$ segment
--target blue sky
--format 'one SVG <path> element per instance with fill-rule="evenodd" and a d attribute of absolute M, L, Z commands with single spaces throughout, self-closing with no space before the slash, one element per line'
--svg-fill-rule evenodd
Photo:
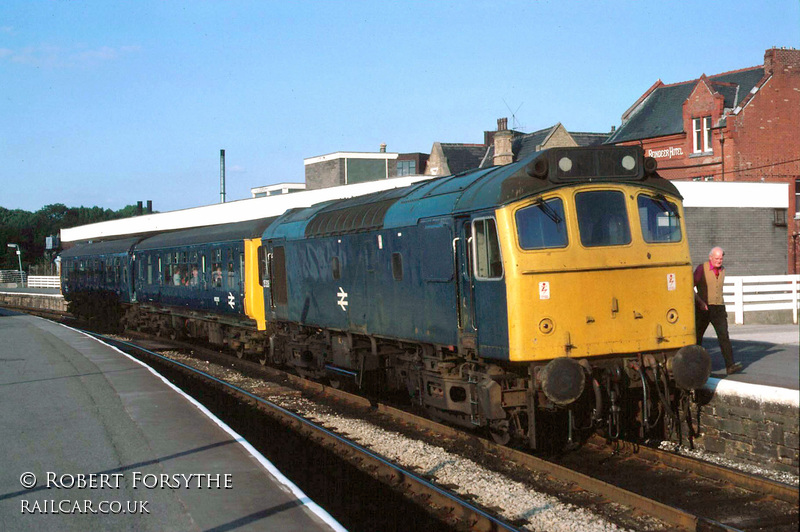
<path fill-rule="evenodd" d="M 219 199 L 219 149 L 226 149 L 228 200 L 248 198 L 250 187 L 304 179 L 303 159 L 337 151 L 376 151 L 383 141 L 395 152 L 429 152 L 434 141 L 482 143 L 482 131 L 494 129 L 498 118 L 515 114 L 517 129 L 530 132 L 561 122 L 570 131 L 604 132 L 619 124 L 621 114 L 658 79 L 671 83 L 762 64 L 765 49 L 775 46 L 800 48 L 800 4 L 799 0 L 654 2 L 650 1 L 467 1 L 455 2 L 269 1 L 121 2 L 95 1 L 51 2 L 4 0 L 0 5 L 0 207 L 35 210 L 52 203 L 117 208 L 151 198 L 157 210 L 165 211 L 216 203 Z"/>

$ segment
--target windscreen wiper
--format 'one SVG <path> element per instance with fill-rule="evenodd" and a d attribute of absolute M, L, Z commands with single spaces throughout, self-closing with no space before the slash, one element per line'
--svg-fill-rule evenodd
<path fill-rule="evenodd" d="M 654 198 L 661 208 L 662 207 L 664 210 L 669 212 L 679 219 L 680 217 L 678 210 L 671 204 L 663 194 L 656 194 Z"/>
<path fill-rule="evenodd" d="M 540 198 L 536 200 L 535 205 L 545 213 L 554 223 L 559 224 L 563 221 L 555 210 L 542 199 Z"/>

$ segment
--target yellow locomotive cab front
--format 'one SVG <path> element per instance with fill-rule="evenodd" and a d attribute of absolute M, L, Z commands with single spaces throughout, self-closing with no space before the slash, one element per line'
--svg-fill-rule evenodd
<path fill-rule="evenodd" d="M 540 197 L 527 199 L 498 209 L 498 222 L 504 229 L 503 255 L 506 259 L 510 360 L 518 362 L 546 361 L 559 356 L 578 358 L 675 350 L 695 343 L 692 270 L 687 241 L 682 229 L 683 212 L 679 201 L 646 188 L 627 184 L 588 184 L 581 187 L 556 189 Z"/>

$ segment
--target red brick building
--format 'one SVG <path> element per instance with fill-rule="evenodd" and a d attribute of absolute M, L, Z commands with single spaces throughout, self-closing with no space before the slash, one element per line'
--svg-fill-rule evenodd
<path fill-rule="evenodd" d="M 797 238 L 800 227 L 800 96 L 800 50 L 772 48 L 766 51 L 763 65 L 710 76 L 704 75 L 692 81 L 666 85 L 660 79 L 638 99 L 622 116 L 622 124 L 606 143 L 623 145 L 640 144 L 647 155 L 657 159 L 660 175 L 675 180 L 785 182 L 789 184 L 788 212 L 775 212 L 775 224 L 787 226 L 787 273 L 800 273 L 800 243 Z"/>

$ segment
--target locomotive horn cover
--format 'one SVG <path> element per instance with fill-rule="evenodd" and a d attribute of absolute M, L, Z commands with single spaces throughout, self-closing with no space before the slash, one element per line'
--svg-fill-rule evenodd
<path fill-rule="evenodd" d="M 542 371 L 540 377 L 544 394 L 554 403 L 560 405 L 567 405 L 578 399 L 583 392 L 585 384 L 585 377 L 584 370 L 578 362 L 570 358 L 560 357 L 549 362 Z"/>
<path fill-rule="evenodd" d="M 675 356 L 672 362 L 672 370 L 676 384 L 681 388 L 687 390 L 693 390 L 702 387 L 707 381 L 711 372 L 711 360 L 707 351 L 699 345 L 692 345 L 682 347 Z"/>

